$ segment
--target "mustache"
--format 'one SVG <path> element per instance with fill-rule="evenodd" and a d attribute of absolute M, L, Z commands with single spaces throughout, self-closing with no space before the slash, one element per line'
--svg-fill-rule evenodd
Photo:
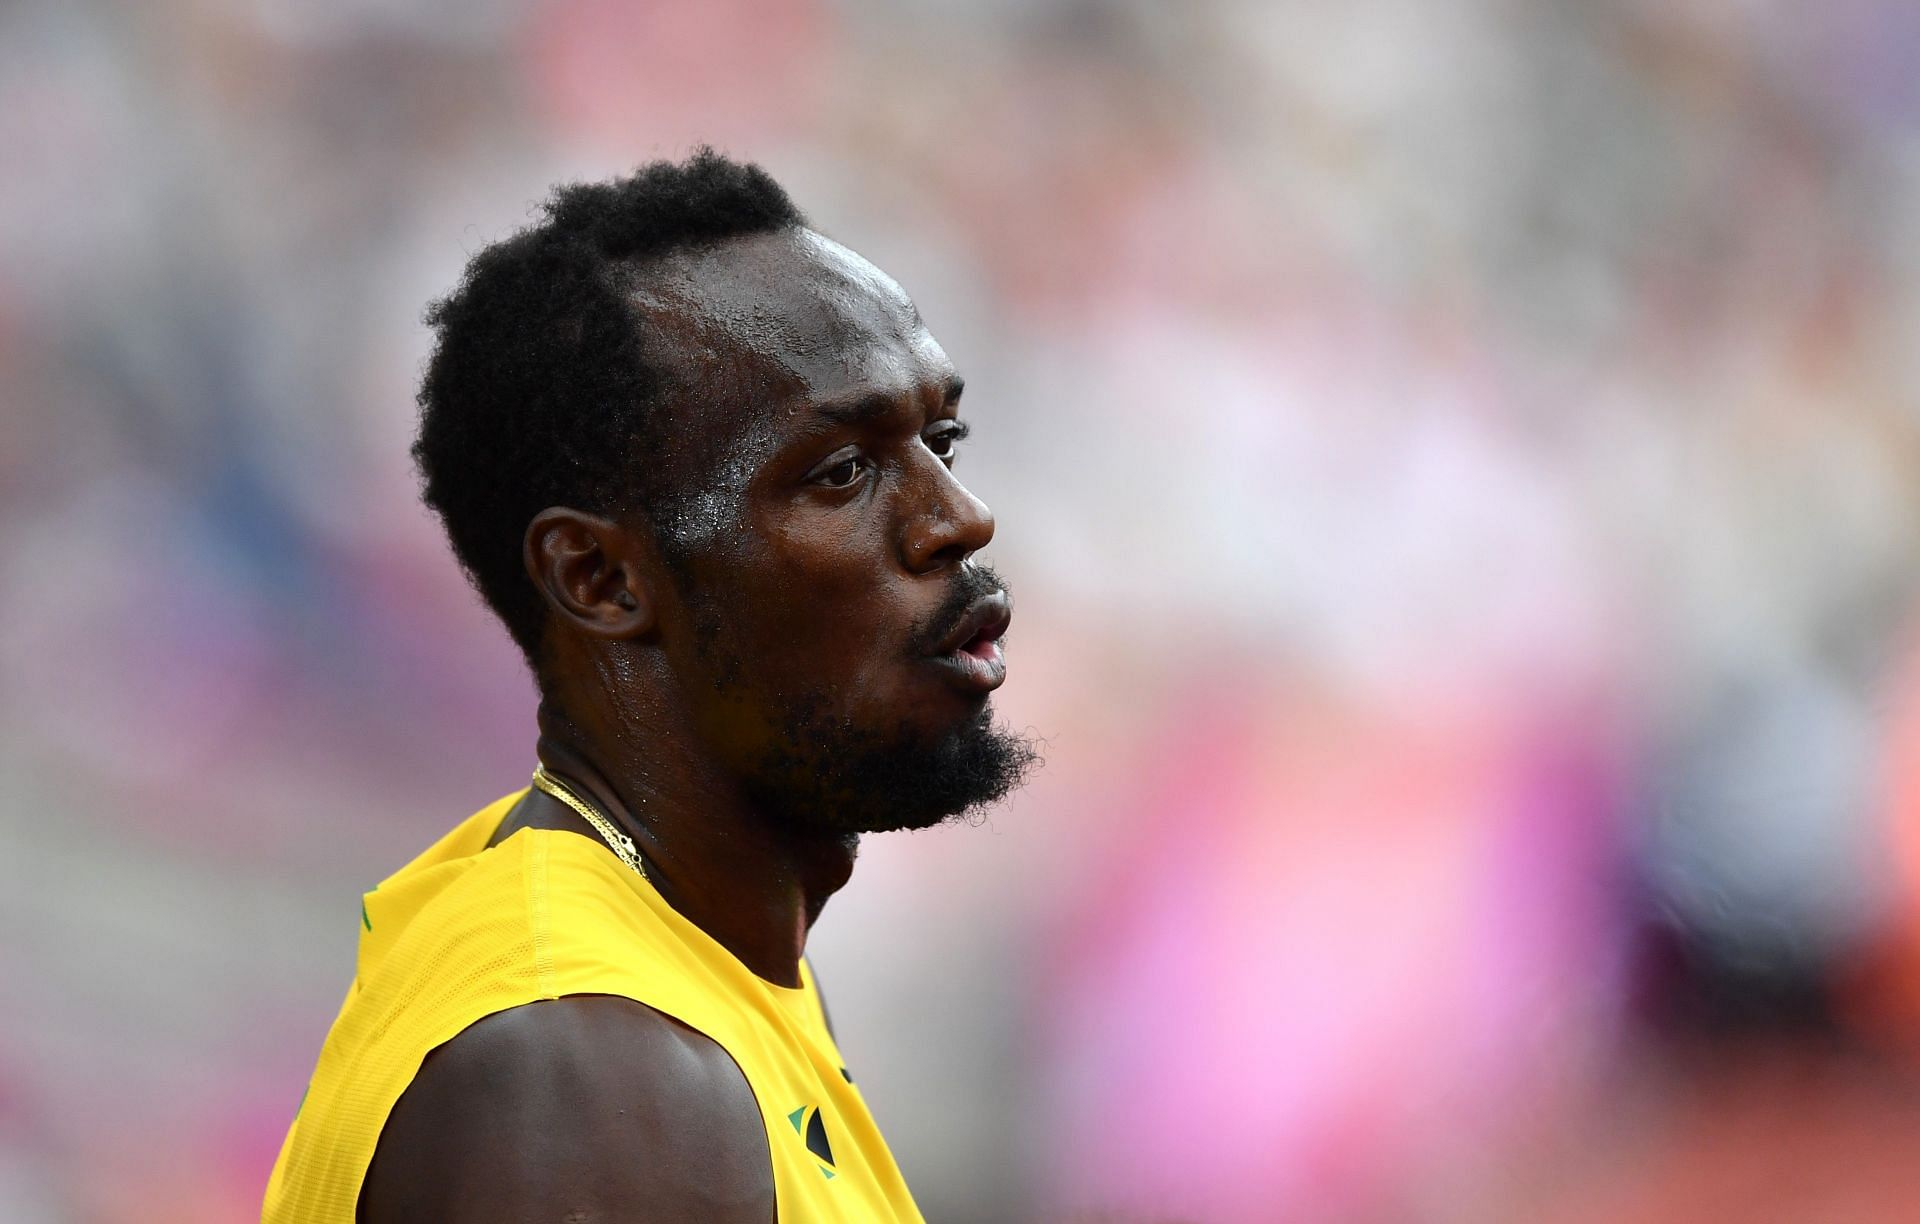
<path fill-rule="evenodd" d="M 914 653 L 918 655 L 930 653 L 936 649 L 975 603 L 990 595 L 1003 594 L 1012 605 L 1012 592 L 1007 584 L 992 566 L 984 563 L 969 563 L 959 567 L 942 602 L 930 613 L 915 624 L 910 632 Z"/>

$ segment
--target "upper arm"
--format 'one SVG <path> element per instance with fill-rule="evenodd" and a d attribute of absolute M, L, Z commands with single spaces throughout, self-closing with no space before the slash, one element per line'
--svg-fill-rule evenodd
<path fill-rule="evenodd" d="M 716 1224 L 767 1224 L 775 1215 L 771 1159 L 758 1105 L 739 1067 L 713 1040 L 639 1003 L 610 996 L 576 996 L 525 1005 L 481 1020 L 429 1055 L 387 1120 L 361 1191 L 359 1218 L 366 1224 L 432 1219 L 478 1224 L 493 1221 L 710 1221 Z"/>

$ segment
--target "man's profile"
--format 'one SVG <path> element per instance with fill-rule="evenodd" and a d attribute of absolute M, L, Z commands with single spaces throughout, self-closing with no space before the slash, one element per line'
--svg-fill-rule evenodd
<path fill-rule="evenodd" d="M 802 951 L 824 901 L 849 878 L 861 833 L 929 826 L 1007 795 L 1035 760 L 1033 748 L 990 716 L 1012 605 L 1000 580 L 972 557 L 993 538 L 992 516 L 953 476 L 961 379 L 901 288 L 863 258 L 816 232 L 766 173 L 704 150 L 683 163 L 656 162 L 619 181 L 556 190 L 540 222 L 474 256 L 459 287 L 428 313 L 438 339 L 421 388 L 416 461 L 462 567 L 528 658 L 540 697 L 535 784 L 478 812 L 364 898 L 358 972 L 276 1164 L 265 1207 L 266 1222 L 918 1220 L 920 1216 L 838 1052 Z"/>

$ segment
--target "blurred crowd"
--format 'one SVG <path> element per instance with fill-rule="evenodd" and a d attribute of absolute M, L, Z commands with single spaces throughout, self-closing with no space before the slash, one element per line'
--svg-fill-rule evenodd
<path fill-rule="evenodd" d="M 0 996 L 0 1219 L 114 1223 L 247 1220 L 352 969 L 360 893 L 532 768 L 531 689 L 511 645 L 460 579 L 407 466 L 427 303 L 561 180 L 603 177 L 707 142 L 767 165 L 820 226 L 900 278 L 968 379 L 966 477 L 1000 520 L 992 555 L 1018 599 L 1003 713 L 1046 737 L 1048 767 L 987 821 L 873 840 L 812 941 L 846 1054 L 931 1221 L 1399 1221 L 1908 1220 L 1920 1191 L 1920 569 L 1920 8 L 1900 0 L 1489 0 L 1292 3 L 454 0 L 22 0 L 0 7 Z"/>

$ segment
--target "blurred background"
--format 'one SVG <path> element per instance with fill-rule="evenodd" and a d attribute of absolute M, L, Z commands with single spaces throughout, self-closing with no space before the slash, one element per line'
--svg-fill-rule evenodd
<path fill-rule="evenodd" d="M 426 303 L 561 180 L 603 177 L 706 141 L 769 166 L 821 226 L 899 277 L 970 381 L 964 475 L 999 515 L 993 558 L 1020 598 L 1001 710 L 1047 738 L 1049 765 L 1013 803 L 981 823 L 875 839 L 812 943 L 846 1054 L 931 1221 L 1871 1221 L 1920 1217 L 1920 570 L 1920 8 L 1901 0 L 1361 0 L 1341 5 L 1205 2 L 302 0 L 15 1 L 0 8 L 0 1220 L 247 1221 L 353 967 L 361 892 L 530 771 L 532 691 L 510 644 L 462 583 L 407 466 Z"/>

